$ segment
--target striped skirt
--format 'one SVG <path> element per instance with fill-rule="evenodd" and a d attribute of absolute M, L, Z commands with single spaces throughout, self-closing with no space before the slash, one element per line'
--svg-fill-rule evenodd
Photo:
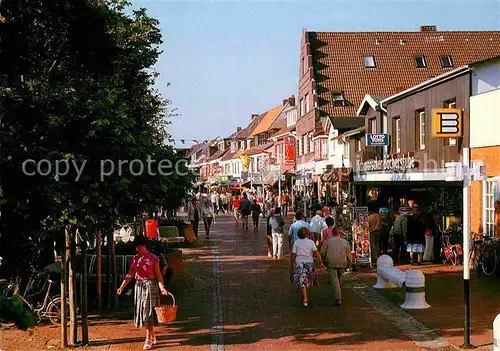
<path fill-rule="evenodd" d="M 136 280 L 135 284 L 134 305 L 134 326 L 139 328 L 151 326 L 155 325 L 155 312 L 154 308 L 160 306 L 160 297 L 158 283 L 154 280 Z"/>

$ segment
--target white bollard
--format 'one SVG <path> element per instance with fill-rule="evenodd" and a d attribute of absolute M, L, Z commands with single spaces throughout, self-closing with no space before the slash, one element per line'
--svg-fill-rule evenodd
<path fill-rule="evenodd" d="M 420 270 L 410 269 L 406 274 L 405 288 L 406 294 L 405 302 L 401 306 L 401 308 L 406 309 L 425 309 L 431 306 L 426 302 L 425 293 L 425 276 Z"/>
<path fill-rule="evenodd" d="M 500 314 L 498 314 L 494 320 L 493 325 L 493 350 L 496 351 L 500 351 Z"/>
<path fill-rule="evenodd" d="M 393 266 L 393 261 L 391 257 L 387 255 L 381 255 L 377 260 L 377 281 L 373 288 L 380 289 L 387 289 L 396 287 L 397 286 L 390 281 L 380 276 L 379 269 L 382 268 L 392 268 Z"/>

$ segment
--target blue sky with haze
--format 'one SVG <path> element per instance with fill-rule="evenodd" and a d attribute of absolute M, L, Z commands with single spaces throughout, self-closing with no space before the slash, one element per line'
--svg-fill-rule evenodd
<path fill-rule="evenodd" d="M 177 139 L 195 139 L 200 140 L 229 135 L 239 126 L 246 127 L 252 113 L 261 113 L 280 104 L 283 99 L 297 93 L 301 34 L 303 28 L 314 31 L 417 31 L 420 25 L 436 25 L 439 30 L 500 30 L 500 1 L 473 2 L 429 1 L 412 2 L 404 1 L 277 1 L 178 1 L 159 0 L 142 1 L 132 0 L 133 7 L 146 7 L 150 15 L 160 20 L 163 37 L 163 53 L 155 68 L 161 74 L 156 84 L 164 96 L 171 99 L 181 116 L 174 119 L 169 132 Z"/>

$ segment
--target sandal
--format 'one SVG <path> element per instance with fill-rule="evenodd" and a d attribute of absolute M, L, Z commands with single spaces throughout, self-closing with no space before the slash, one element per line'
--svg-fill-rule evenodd
<path fill-rule="evenodd" d="M 152 340 L 148 339 L 147 338 L 143 347 L 144 350 L 148 350 L 152 348 Z"/>

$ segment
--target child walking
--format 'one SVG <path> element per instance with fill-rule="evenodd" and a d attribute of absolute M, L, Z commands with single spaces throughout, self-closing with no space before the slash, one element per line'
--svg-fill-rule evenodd
<path fill-rule="evenodd" d="M 298 232 L 298 240 L 295 241 L 293 245 L 291 257 L 291 265 L 290 270 L 293 275 L 293 280 L 296 286 L 301 289 L 303 297 L 303 306 L 308 307 L 308 293 L 307 289 L 318 284 L 318 278 L 316 268 L 315 269 L 314 256 L 315 256 L 320 264 L 321 270 L 325 270 L 326 268 L 323 263 L 321 256 L 314 242 L 308 238 L 310 234 L 308 228 L 301 228 Z"/>

